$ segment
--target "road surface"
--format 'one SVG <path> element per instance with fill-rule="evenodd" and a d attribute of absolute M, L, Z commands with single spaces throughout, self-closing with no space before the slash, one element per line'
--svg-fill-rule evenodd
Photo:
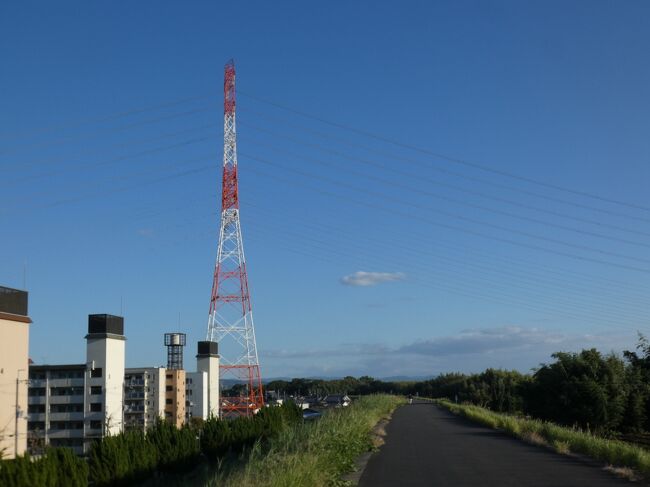
<path fill-rule="evenodd" d="M 470 422 L 425 402 L 405 406 L 397 410 L 387 427 L 386 443 L 370 459 L 361 477 L 360 487 L 434 486 L 439 487 L 453 486 L 536 487 L 601 487 L 632 486 L 631 482 L 616 477 L 595 464 L 555 453 L 540 447 L 532 446 L 494 430 Z"/>

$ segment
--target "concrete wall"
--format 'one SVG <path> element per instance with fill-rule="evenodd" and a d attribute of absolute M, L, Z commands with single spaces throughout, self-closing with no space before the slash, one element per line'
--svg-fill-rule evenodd
<path fill-rule="evenodd" d="M 197 356 L 197 371 L 202 372 L 206 372 L 208 375 L 208 389 L 207 393 L 208 401 L 208 416 L 219 417 L 220 401 L 220 392 L 219 388 L 220 384 L 219 373 L 219 356 L 209 355 L 211 356 Z"/>
<path fill-rule="evenodd" d="M 185 422 L 185 403 L 186 375 L 185 370 L 179 370 L 167 369 L 165 375 L 165 419 L 175 424 L 178 428 L 182 427 Z"/>
<path fill-rule="evenodd" d="M 0 313 L 0 450 L 3 458 L 13 458 L 15 454 L 21 455 L 25 452 L 27 445 L 27 396 L 29 329 L 30 319 L 23 316 Z M 18 412 L 18 420 L 16 424 L 16 416 Z"/>
<path fill-rule="evenodd" d="M 186 403 L 187 411 L 186 411 L 188 419 L 193 417 L 196 418 L 208 419 L 208 376 L 207 372 L 192 372 L 186 374 L 186 380 L 187 384 L 186 389 Z"/>
<path fill-rule="evenodd" d="M 101 385 L 104 391 L 102 414 L 105 427 L 104 434 L 109 435 L 119 434 L 123 429 L 124 417 L 123 405 L 124 401 L 125 344 L 125 340 L 123 336 L 109 334 L 104 337 L 94 337 L 88 334 L 87 341 L 87 361 L 94 364 L 95 369 L 102 368 L 101 377 L 92 377 L 92 371 L 88 386 Z"/>

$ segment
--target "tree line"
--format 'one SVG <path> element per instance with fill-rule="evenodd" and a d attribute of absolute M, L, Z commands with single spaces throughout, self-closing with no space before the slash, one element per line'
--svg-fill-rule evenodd
<path fill-rule="evenodd" d="M 271 381 L 267 385 L 267 390 L 275 390 L 282 394 L 304 396 L 343 393 L 358 395 L 375 393 L 416 394 L 422 397 L 447 398 L 454 401 L 474 404 L 500 412 L 521 414 L 601 433 L 638 433 L 650 430 L 650 341 L 640 334 L 636 349 L 622 354 L 604 354 L 594 349 L 585 349 L 579 352 L 557 352 L 552 355 L 552 361 L 541 365 L 529 375 L 515 371 L 491 369 L 476 374 L 446 373 L 425 381 L 382 381 L 366 376 L 358 378 L 346 377 L 340 380 L 300 379 Z"/>
<path fill-rule="evenodd" d="M 204 459 L 213 463 L 229 455 L 237 455 L 258 441 L 264 441 L 273 437 L 286 428 L 302 420 L 302 412 L 294 403 L 289 402 L 279 407 L 265 408 L 252 417 L 243 417 L 232 420 L 223 420 L 212 417 L 203 422 L 197 422 L 178 428 L 170 422 L 161 420 L 146 432 L 132 431 L 106 437 L 93 443 L 87 459 L 77 457 L 69 448 L 50 448 L 37 460 L 27 455 L 14 459 L 0 461 L 0 485 L 18 487 L 85 487 L 90 484 L 99 487 L 132 485 L 149 477 L 155 472 L 188 470 Z"/>

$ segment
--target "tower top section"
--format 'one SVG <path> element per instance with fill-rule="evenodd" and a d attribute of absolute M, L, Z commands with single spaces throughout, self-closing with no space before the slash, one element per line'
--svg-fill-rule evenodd
<path fill-rule="evenodd" d="M 183 348 L 186 344 L 186 334 L 175 332 L 173 333 L 166 333 L 164 336 L 164 343 L 167 348 L 168 353 L 167 362 L 167 369 L 178 370 L 183 369 Z"/>
<path fill-rule="evenodd" d="M 234 114 L 236 102 L 235 81 L 235 69 L 234 60 L 230 59 L 224 68 L 225 73 L 224 78 L 224 114 L 228 115 L 230 114 Z"/>
<path fill-rule="evenodd" d="M 88 316 L 88 334 L 85 338 L 116 338 L 124 336 L 124 317 L 107 314 L 92 314 Z"/>

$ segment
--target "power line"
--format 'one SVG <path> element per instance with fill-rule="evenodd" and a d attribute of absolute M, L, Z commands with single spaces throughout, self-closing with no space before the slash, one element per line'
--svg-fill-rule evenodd
<path fill-rule="evenodd" d="M 406 189 L 411 193 L 417 193 L 432 197 L 459 205 L 484 211 L 524 221 L 530 222 L 547 226 L 578 234 L 585 235 L 641 247 L 650 248 L 650 244 L 612 236 L 559 224 L 517 214 L 486 206 L 480 205 L 438 194 L 430 191 L 426 191 L 415 187 L 402 184 L 392 180 L 388 180 L 351 169 L 346 166 L 337 165 L 330 162 L 278 148 L 269 144 L 254 142 L 256 144 L 299 159 L 311 161 L 326 167 L 334 167 L 352 174 L 390 186 Z"/>
<path fill-rule="evenodd" d="M 185 140 L 174 144 L 149 149 L 135 153 L 129 154 L 107 159 L 89 164 L 82 163 L 64 167 L 35 175 L 28 176 L 4 182 L 6 186 L 11 186 L 17 183 L 63 174 L 73 171 L 86 170 L 116 163 L 140 157 L 159 153 L 207 141 L 213 137 L 213 135 L 200 137 Z"/>
<path fill-rule="evenodd" d="M 71 197 L 58 200 L 44 204 L 27 207 L 23 207 L 11 211 L 12 214 L 40 209 L 44 209 L 96 198 L 132 190 L 151 185 L 191 175 L 212 169 L 214 169 L 214 164 L 185 170 L 178 173 L 163 176 L 129 186 L 118 188 L 112 188 L 105 191 L 93 192 L 93 194 L 88 195 Z M 208 156 L 207 159 L 213 159 L 213 156 Z"/>
<path fill-rule="evenodd" d="M 350 189 L 358 193 L 363 193 L 375 196 L 379 195 L 382 199 L 391 201 L 418 209 L 438 213 L 451 218 L 460 220 L 531 238 L 558 244 L 574 248 L 644 263 L 650 261 L 600 249 L 593 249 L 587 246 L 560 241 L 549 237 L 539 236 L 533 234 L 479 221 L 473 219 L 412 203 L 403 201 L 392 196 L 371 191 L 348 184 L 306 172 L 287 167 L 246 153 L 246 155 L 250 159 L 313 179 L 325 181 L 325 182 Z M 650 269 L 612 262 L 550 249 L 536 245 L 523 243 L 505 238 L 485 234 L 477 231 L 432 221 L 415 215 L 396 212 L 402 216 L 414 219 L 445 228 L 489 239 L 538 250 L 579 260 L 632 270 L 645 273 L 650 273 Z M 346 197 L 349 201 L 355 201 L 359 204 L 370 206 L 376 209 L 380 207 Z M 393 209 L 384 208 L 384 211 L 390 211 L 395 213 Z M 271 177 L 281 180 L 275 174 Z"/>
<path fill-rule="evenodd" d="M 113 127 L 107 127 L 99 129 L 89 133 L 78 136 L 60 138 L 55 140 L 32 145 L 31 148 L 41 148 L 55 146 L 65 144 L 71 141 L 80 140 L 86 140 L 94 138 L 107 132 L 118 132 L 137 127 L 158 123 L 162 121 L 170 120 L 189 116 L 213 110 L 208 107 L 201 108 L 177 113 L 170 114 L 125 125 Z M 14 152 L 21 147 L 11 147 L 7 150 L 0 152 L 0 157 Z"/>
<path fill-rule="evenodd" d="M 610 310 L 618 310 L 640 321 L 644 318 L 632 314 L 629 308 L 621 308 L 615 305 L 606 307 L 603 303 L 592 305 L 583 304 L 575 300 L 568 301 L 562 297 L 552 296 L 553 306 L 564 305 L 568 309 L 585 311 L 601 309 L 601 313 L 609 315 L 612 319 L 621 317 L 621 313 Z M 418 274 L 427 269 L 431 270 L 440 274 L 445 272 L 452 280 L 456 280 L 464 274 L 463 265 L 459 266 L 455 263 L 448 263 L 446 257 L 434 256 L 438 262 L 433 267 L 422 264 L 418 264 Z M 268 218 L 255 222 L 255 227 L 261 226 L 271 229 L 283 228 L 281 235 L 290 235 L 294 238 L 318 242 L 327 248 L 331 248 L 331 244 L 320 239 L 309 236 L 304 231 L 296 232 L 292 228 L 277 222 L 269 223 Z M 470 264 L 473 273 L 465 278 L 465 282 L 470 282 L 474 285 L 477 280 L 487 282 L 490 286 L 499 285 L 504 285 L 504 283 L 493 278 L 483 276 L 490 275 L 478 266 Z M 343 245 L 354 248 L 363 255 L 377 255 L 369 254 L 369 250 L 375 248 L 383 243 L 377 240 L 363 239 L 361 244 L 346 238 Z M 545 295 L 540 289 L 544 287 L 550 288 L 541 281 L 533 278 L 523 279 L 515 277 L 514 282 L 526 283 L 526 288 L 519 285 L 517 289 L 528 289 L 534 291 L 536 301 L 541 301 L 540 298 Z M 397 244 L 401 253 L 407 251 L 418 257 L 426 253 L 408 246 L 401 242 Z M 400 270 L 405 270 L 405 262 L 399 260 Z M 446 266 L 450 271 L 443 271 L 439 266 Z M 566 289 L 562 289 L 562 296 L 567 295 Z M 386 259 L 383 253 L 378 259 Z M 391 244 L 383 244 L 387 247 Z"/>
<path fill-rule="evenodd" d="M 105 122 L 147 112 L 175 106 L 191 102 L 212 98 L 213 95 L 202 95 L 184 98 L 149 106 L 132 109 L 103 116 L 81 120 L 67 124 L 53 124 L 36 128 L 32 128 L 27 131 L 15 131 L 13 134 L 8 132 L 0 133 L 0 138 L 15 137 L 23 138 L 26 136 L 35 136 L 55 131 L 78 128 L 97 123 Z"/>
<path fill-rule="evenodd" d="M 428 177 L 422 174 L 416 174 L 397 169 L 393 166 L 387 166 L 374 160 L 350 156 L 349 154 L 334 150 L 319 144 L 303 141 L 295 137 L 244 122 L 238 121 L 239 124 L 257 131 L 288 140 L 300 145 L 338 156 L 346 159 L 375 167 L 421 181 L 426 181 L 439 186 L 444 187 L 467 194 L 558 217 L 612 229 L 646 236 L 650 236 L 650 233 L 637 231 L 595 220 L 579 217 L 502 197 L 489 194 L 480 191 L 472 190 L 453 184 Z M 445 175 L 483 184 L 501 190 L 510 191 L 565 205 L 643 222 L 650 223 L 650 219 L 640 217 L 582 204 L 506 185 L 442 168 L 436 167 L 418 160 L 355 143 L 318 131 L 314 131 L 304 126 L 294 124 L 285 120 L 271 117 L 271 121 L 279 121 L 299 130 L 341 143 L 386 157 L 393 161 L 401 161 L 417 167 L 435 171 Z M 252 112 L 256 115 L 269 118 L 257 112 Z"/>
<path fill-rule="evenodd" d="M 202 130 L 215 128 L 220 125 L 217 123 L 210 123 L 192 127 L 180 131 L 163 133 L 154 137 L 130 139 L 125 141 L 121 141 L 101 148 L 101 149 L 90 152 L 91 155 L 104 152 L 108 149 L 117 148 L 123 148 L 167 139 L 190 133 L 202 132 Z M 3 170 L 14 168 L 25 169 L 23 168 L 42 164 L 48 164 L 64 160 L 68 160 L 69 155 L 46 159 L 39 159 L 28 161 L 17 162 L 12 165 L 4 165 Z"/>
<path fill-rule="evenodd" d="M 459 257 L 455 258 L 432 251 L 428 245 L 437 243 L 428 241 L 427 250 L 420 249 L 407 245 L 401 240 L 382 239 L 358 238 L 353 239 L 345 232 L 341 231 L 341 227 L 327 225 L 320 221 L 316 223 L 292 215 L 291 220 L 299 222 L 302 227 L 315 229 L 320 232 L 321 230 L 329 236 L 334 235 L 340 235 L 345 240 L 355 241 L 360 240 L 367 246 L 379 245 L 391 250 L 397 249 L 407 251 L 419 256 L 429 256 L 447 265 L 454 266 L 454 269 L 459 269 L 459 265 L 463 267 L 469 267 L 505 276 L 510 276 L 521 282 L 527 282 L 550 289 L 557 289 L 561 287 L 563 295 L 569 290 L 576 295 L 590 298 L 595 297 L 593 293 L 587 291 L 581 287 L 576 287 L 573 282 L 562 279 L 552 279 L 536 276 L 508 268 L 498 267 L 492 267 L 484 264 L 472 262 Z M 266 214 L 262 219 L 263 225 L 271 221 L 276 212 L 257 205 L 245 204 L 245 206 Z M 638 301 L 634 301 L 614 295 L 616 304 L 628 302 L 632 306 L 645 314 L 648 310 L 648 306 L 640 307 Z M 620 308 L 614 304 L 613 308 L 628 312 L 628 308 Z M 611 294 L 612 288 L 602 288 Z M 282 225 L 274 221 L 272 225 Z"/>
<path fill-rule="evenodd" d="M 485 165 L 454 157 L 449 156 L 399 141 L 394 139 L 325 119 L 316 115 L 312 115 L 302 111 L 243 92 L 239 91 L 239 94 L 246 97 L 319 122 L 325 124 L 342 129 L 384 142 L 456 164 L 461 165 L 516 180 L 559 191 L 626 207 L 650 212 L 650 208 L 640 205 L 609 198 L 583 191 L 569 188 L 553 184 L 490 167 Z"/>
<path fill-rule="evenodd" d="M 575 307 L 554 304 L 552 308 L 543 308 L 498 289 L 493 285 L 486 289 L 482 287 L 479 292 L 464 285 L 460 287 L 453 285 L 448 281 L 444 281 L 444 286 L 437 281 L 433 281 L 420 277 L 412 278 L 421 274 L 408 272 L 410 279 L 428 287 L 445 291 L 454 294 L 458 294 L 475 298 L 480 297 L 490 301 L 510 305 L 514 304 L 521 308 L 552 314 L 588 322 L 593 322 L 593 315 L 585 314 Z M 359 259 L 351 257 L 349 253 L 333 248 L 325 242 L 320 242 L 316 239 L 309 239 L 315 242 L 307 245 L 322 252 L 327 252 L 337 256 L 335 263 L 339 263 L 341 256 L 355 262 Z M 609 315 L 613 318 L 603 318 L 603 313 L 596 314 L 601 322 L 620 328 L 620 315 L 605 313 L 605 315 Z M 385 267 L 388 262 L 398 266 L 402 270 L 409 271 L 409 266 L 403 266 L 403 262 L 387 260 L 383 255 L 367 262 L 376 262 Z M 282 234 L 274 231 L 262 232 L 265 236 L 264 241 L 281 238 Z M 362 254 L 367 258 L 375 257 L 367 251 Z M 254 234 L 261 230 L 256 226 L 254 230 Z M 543 302 L 537 295 L 536 301 Z M 295 245 L 293 238 L 289 245 Z M 283 242 L 282 249 L 287 246 Z M 309 254 L 311 258 L 315 254 Z"/>

